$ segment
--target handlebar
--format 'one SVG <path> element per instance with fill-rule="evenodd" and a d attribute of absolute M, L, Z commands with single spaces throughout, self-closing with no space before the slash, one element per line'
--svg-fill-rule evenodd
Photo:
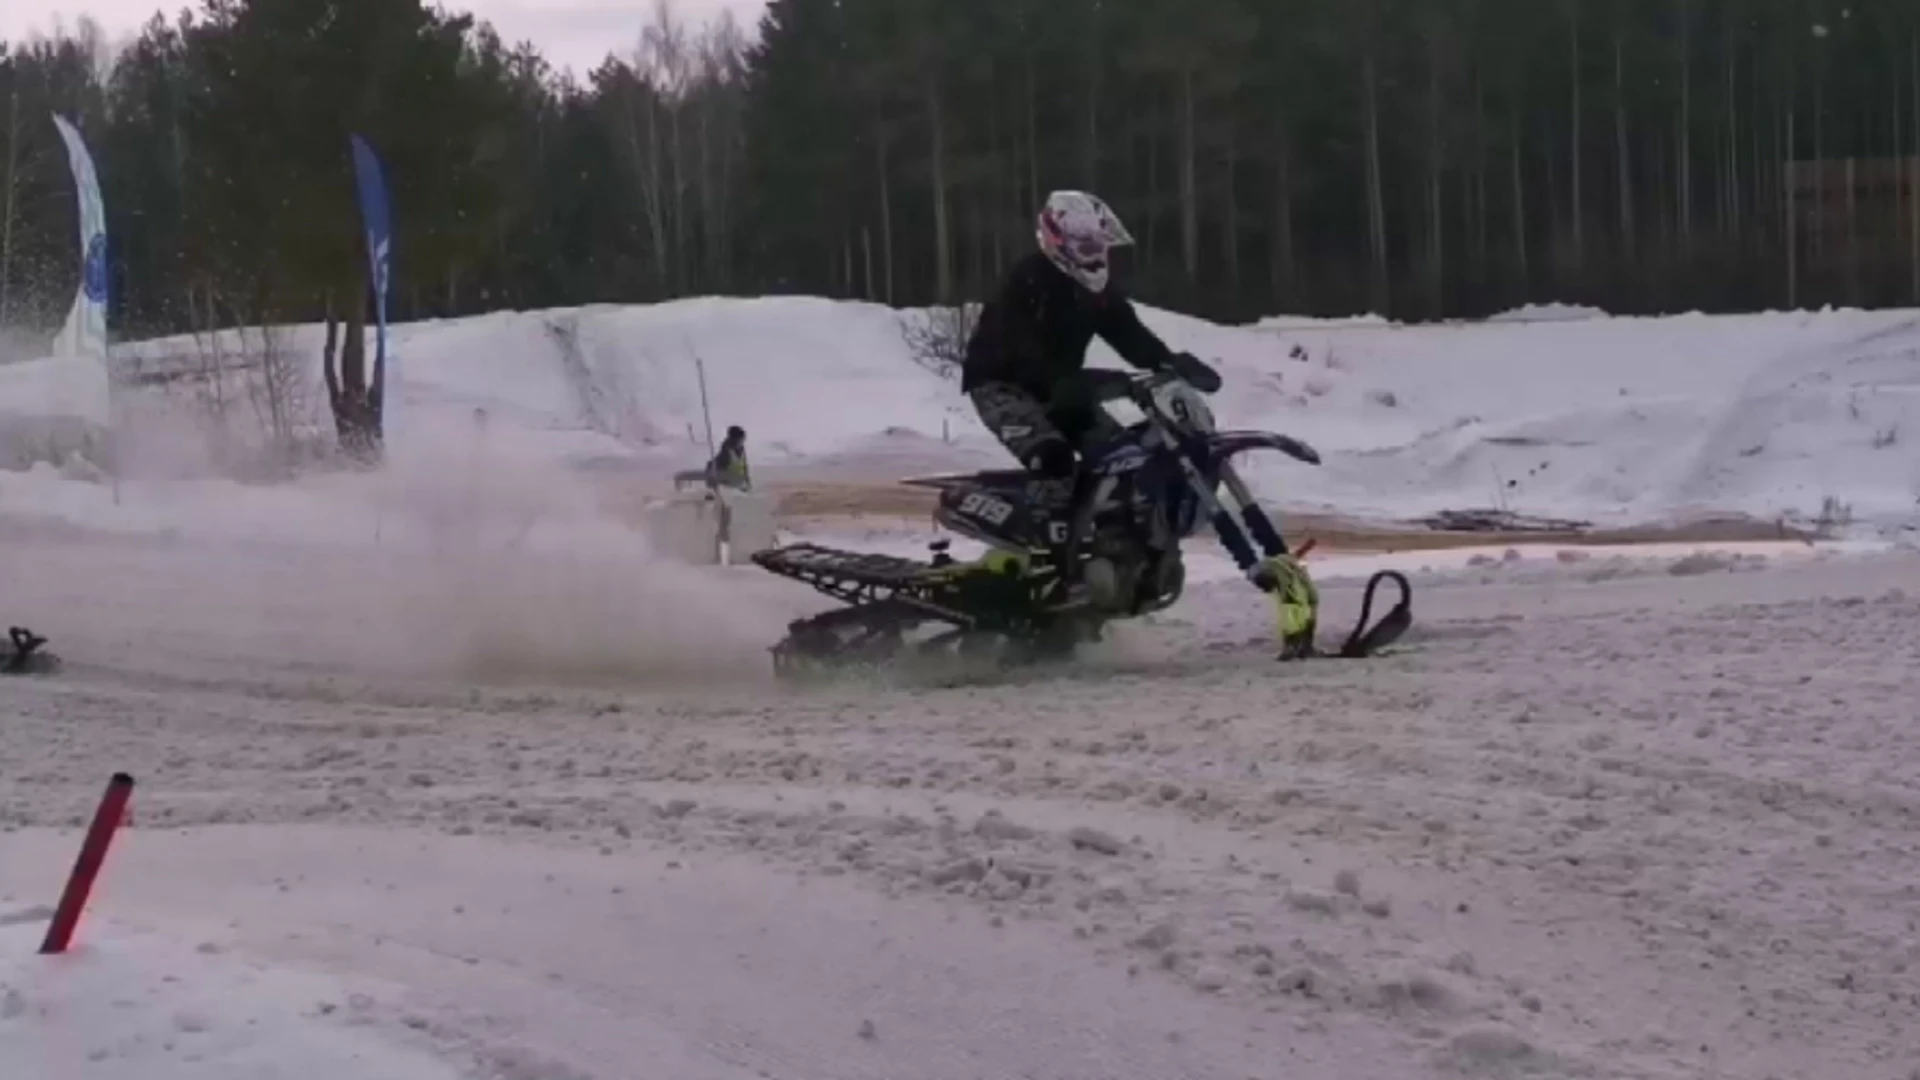
<path fill-rule="evenodd" d="M 1222 378 L 1215 368 L 1189 353 L 1176 353 L 1168 369 L 1201 393 L 1211 394 L 1218 391 L 1222 385 Z"/>
<path fill-rule="evenodd" d="M 1081 374 L 1085 388 L 1095 400 L 1101 402 L 1132 397 L 1142 392 L 1149 392 L 1161 385 L 1176 380 L 1183 380 L 1200 392 L 1211 394 L 1223 385 L 1219 374 L 1212 366 L 1187 353 L 1178 353 L 1165 368 L 1147 371 L 1125 371 L 1110 369 L 1085 369 Z"/>

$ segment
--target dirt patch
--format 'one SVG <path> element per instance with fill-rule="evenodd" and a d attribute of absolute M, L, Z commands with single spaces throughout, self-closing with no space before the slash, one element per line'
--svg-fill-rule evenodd
<path fill-rule="evenodd" d="M 1439 550 L 1516 544 L 1584 546 L 1671 543 L 1718 543 L 1791 540 L 1811 543 L 1818 535 L 1779 523 L 1747 518 L 1718 518 L 1625 528 L 1554 531 L 1436 531 L 1388 523 L 1372 523 L 1333 516 L 1299 514 L 1282 517 L 1289 536 L 1314 538 L 1321 548 L 1349 552 L 1382 553 L 1415 550 Z"/>
<path fill-rule="evenodd" d="M 813 484 L 769 485 L 766 490 L 775 499 L 777 515 L 783 519 L 846 516 L 879 516 L 924 517 L 931 514 L 937 504 L 937 493 L 929 489 L 892 485 L 812 483 Z"/>
<path fill-rule="evenodd" d="M 1314 538 L 1321 550 L 1374 553 L 1522 544 L 1553 544 L 1575 546 L 1669 543 L 1715 543 L 1788 540 L 1807 542 L 1820 538 L 1816 533 L 1774 522 L 1742 517 L 1716 517 L 1615 529 L 1434 531 L 1415 524 L 1368 521 L 1332 515 L 1283 512 L 1281 520 L 1289 538 Z M 835 519 L 900 519 L 902 524 L 925 526 L 936 504 L 935 492 L 900 485 L 814 484 L 769 485 L 781 526 L 804 524 L 820 528 Z"/>

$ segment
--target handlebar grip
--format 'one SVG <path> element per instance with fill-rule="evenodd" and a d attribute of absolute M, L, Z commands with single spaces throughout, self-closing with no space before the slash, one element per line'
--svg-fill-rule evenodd
<path fill-rule="evenodd" d="M 1222 387 L 1222 380 L 1217 370 L 1191 353 L 1182 352 L 1174 354 L 1172 361 L 1168 366 L 1170 371 L 1187 382 L 1202 393 L 1214 393 Z"/>

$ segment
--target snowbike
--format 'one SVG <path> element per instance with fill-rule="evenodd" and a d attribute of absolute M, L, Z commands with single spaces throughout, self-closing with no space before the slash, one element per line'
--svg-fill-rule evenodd
<path fill-rule="evenodd" d="M 776 673 L 789 676 L 949 652 L 1013 663 L 1063 656 L 1085 641 L 1099 641 L 1104 624 L 1164 610 L 1181 598 L 1187 577 L 1180 544 L 1207 521 L 1251 582 L 1278 597 L 1283 572 L 1296 573 L 1316 609 L 1317 596 L 1274 525 L 1232 466 L 1241 453 L 1271 449 L 1310 466 L 1321 464 L 1316 450 L 1279 432 L 1217 430 L 1212 410 L 1194 382 L 1218 388 L 1220 378 L 1203 362 L 1184 354 L 1167 370 L 1138 373 L 1105 369 L 1083 371 L 1082 388 L 1096 409 L 1129 401 L 1144 417 L 1090 455 L 1064 512 L 1038 492 L 1034 474 L 1020 469 L 907 479 L 905 484 L 939 492 L 933 520 L 947 530 L 988 545 L 987 556 L 966 564 L 951 558 L 946 541 L 934 541 L 929 562 L 799 543 L 755 553 L 752 561 L 770 572 L 803 582 L 848 606 L 790 623 L 788 636 L 772 648 Z M 1399 573 L 1383 572 L 1368 583 L 1361 623 L 1336 655 L 1368 656 L 1396 640 L 1411 625 L 1409 585 Z M 1402 593 L 1398 605 L 1371 630 L 1366 627 L 1376 586 L 1393 579 Z M 1283 644 L 1282 659 L 1317 655 L 1310 621 L 1303 636 Z M 1238 517 L 1218 495 L 1223 486 L 1238 511 Z M 1059 563 L 1079 571 L 1063 579 Z"/>

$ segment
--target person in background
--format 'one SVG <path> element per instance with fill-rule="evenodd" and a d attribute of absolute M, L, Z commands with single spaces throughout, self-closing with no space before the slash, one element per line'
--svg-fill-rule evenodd
<path fill-rule="evenodd" d="M 745 450 L 745 431 L 738 425 L 733 425 L 728 428 L 725 439 L 707 467 L 708 484 L 717 487 L 724 486 L 746 491 L 751 491 L 750 475 Z"/>

